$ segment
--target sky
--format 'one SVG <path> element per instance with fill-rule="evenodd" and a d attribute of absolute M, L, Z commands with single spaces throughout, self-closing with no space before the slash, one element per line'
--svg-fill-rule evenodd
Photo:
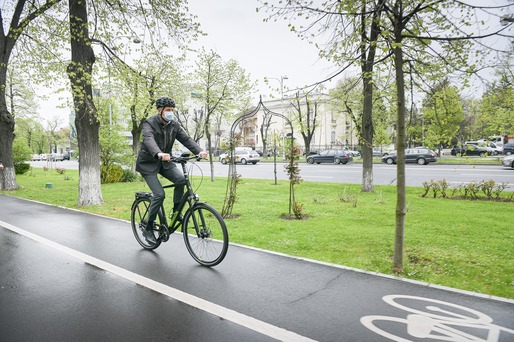
<path fill-rule="evenodd" d="M 223 60 L 235 59 L 254 81 L 258 81 L 258 92 L 255 97 L 257 102 L 259 94 L 266 96 L 272 94 L 279 97 L 280 81 L 284 76 L 288 78 L 283 80 L 284 91 L 308 85 L 319 81 L 320 77 L 329 75 L 334 69 L 325 61 L 318 58 L 318 50 L 306 41 L 303 41 L 290 31 L 285 21 L 275 21 L 263 22 L 266 17 L 266 13 L 262 12 L 257 13 L 255 9 L 261 5 L 255 0 L 188 0 L 190 13 L 196 15 L 202 30 L 208 34 L 199 40 L 199 45 L 217 52 Z M 264 82 L 264 77 L 269 78 L 269 87 Z"/>

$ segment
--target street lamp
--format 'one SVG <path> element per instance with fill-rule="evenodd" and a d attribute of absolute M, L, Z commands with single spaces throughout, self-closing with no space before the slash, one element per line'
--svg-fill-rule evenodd
<path fill-rule="evenodd" d="M 501 16 L 500 18 L 500 22 L 501 26 L 506 26 L 510 23 L 513 23 L 514 21 L 514 17 L 513 19 L 512 15 L 508 15 L 510 16 Z"/>
<path fill-rule="evenodd" d="M 281 99 L 285 98 L 283 96 L 283 81 L 288 79 L 288 77 L 286 76 L 281 76 L 280 79 L 276 78 L 264 78 L 267 79 L 272 79 L 276 80 L 280 82 L 281 95 Z"/>

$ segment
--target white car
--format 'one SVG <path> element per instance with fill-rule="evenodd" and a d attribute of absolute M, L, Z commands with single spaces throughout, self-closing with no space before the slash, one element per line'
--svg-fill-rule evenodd
<path fill-rule="evenodd" d="M 493 155 L 498 155 L 503 153 L 503 143 L 499 142 L 490 142 L 489 145 L 489 147 L 491 147 L 493 151 Z"/>
<path fill-rule="evenodd" d="M 256 163 L 260 161 L 260 156 L 257 151 L 253 150 L 236 150 L 234 153 L 235 163 L 240 163 L 244 165 L 251 163 L 255 165 Z M 224 153 L 219 156 L 219 159 L 222 164 L 226 164 L 229 162 L 230 158 L 229 154 L 225 153 Z"/>
<path fill-rule="evenodd" d="M 46 161 L 47 159 L 47 155 L 45 154 L 40 154 L 40 160 L 42 161 Z"/>
<path fill-rule="evenodd" d="M 40 161 L 41 159 L 40 155 L 38 154 L 33 154 L 32 159 L 34 161 Z"/>

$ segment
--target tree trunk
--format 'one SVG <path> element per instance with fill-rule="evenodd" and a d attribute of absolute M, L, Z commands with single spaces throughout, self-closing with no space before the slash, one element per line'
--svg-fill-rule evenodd
<path fill-rule="evenodd" d="M 367 21 L 366 10 L 366 2 L 362 1 L 361 38 L 361 57 L 362 63 L 361 72 L 363 79 L 363 105 L 361 141 L 363 164 L 362 192 L 374 192 L 373 177 L 373 144 L 374 128 L 372 119 L 373 99 L 373 70 L 376 51 L 376 42 L 378 38 L 380 30 L 379 26 L 379 22 L 384 1 L 382 0 L 375 8 L 370 27 L 369 39 L 366 34 Z"/>
<path fill-rule="evenodd" d="M 14 137 L 14 128 L 15 126 L 14 119 L 8 110 L 6 104 L 4 87 L 0 87 L 0 160 L 4 166 L 4 169 L 0 173 L 0 190 L 14 190 L 20 187 L 19 186 L 16 181 L 15 169 L 14 168 L 12 152 L 12 148 Z"/>
<path fill-rule="evenodd" d="M 13 141 L 15 137 L 14 133 L 15 125 L 14 117 L 12 116 L 7 107 L 6 100 L 7 67 L 11 52 L 15 42 L 12 37 L 2 35 L 0 38 L 1 47 L 0 51 L 1 55 L 0 72 L 0 160 L 4 166 L 3 171 L 0 171 L 0 190 L 14 190 L 20 187 L 19 186 L 16 181 L 16 177 L 14 167 L 12 151 Z"/>
<path fill-rule="evenodd" d="M 69 9 L 72 58 L 67 70 L 71 84 L 73 99 L 76 115 L 75 123 L 77 131 L 77 137 L 80 154 L 79 171 L 79 182 L 78 205 L 82 206 L 103 204 L 103 200 L 101 191 L 100 170 L 99 122 L 96 108 L 92 100 L 93 96 L 91 82 L 92 70 L 95 59 L 94 53 L 91 47 L 87 27 L 88 23 L 87 6 L 86 2 L 81 0 L 69 0 Z"/>
<path fill-rule="evenodd" d="M 374 128 L 372 120 L 373 98 L 373 86 L 371 77 L 365 77 L 363 79 L 364 84 L 363 89 L 363 93 L 364 99 L 363 104 L 362 127 L 362 137 L 361 141 L 363 164 L 362 191 L 365 192 L 374 192 L 373 175 L 373 142 Z M 366 75 L 371 75 L 372 69 L 369 65 L 370 70 L 362 74 Z"/>
<path fill-rule="evenodd" d="M 406 144 L 405 115 L 405 99 L 403 61 L 403 52 L 401 46 L 401 33 L 396 35 L 397 39 L 396 46 L 394 50 L 395 69 L 396 75 L 397 99 L 397 140 L 396 144 L 397 156 L 397 193 L 396 216 L 395 238 L 393 264 L 393 272 L 402 273 L 404 269 L 403 263 L 404 243 L 404 231 L 406 212 L 405 175 L 405 148 Z"/>

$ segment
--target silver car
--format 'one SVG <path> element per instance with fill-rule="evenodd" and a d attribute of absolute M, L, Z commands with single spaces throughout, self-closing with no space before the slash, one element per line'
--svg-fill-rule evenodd
<path fill-rule="evenodd" d="M 236 150 L 234 154 L 235 163 L 240 163 L 244 165 L 248 164 L 249 163 L 255 164 L 260 161 L 260 156 L 257 151 L 253 150 Z M 230 158 L 229 154 L 225 153 L 219 156 L 219 159 L 222 164 L 226 164 L 229 162 Z"/>
<path fill-rule="evenodd" d="M 502 160 L 502 164 L 504 167 L 513 168 L 514 170 L 514 155 L 512 155 L 504 157 L 503 162 Z"/>

